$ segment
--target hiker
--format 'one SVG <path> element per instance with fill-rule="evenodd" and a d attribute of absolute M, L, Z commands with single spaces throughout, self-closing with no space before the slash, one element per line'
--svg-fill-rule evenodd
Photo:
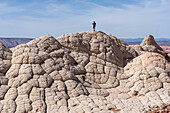
<path fill-rule="evenodd" d="M 92 24 L 93 26 L 93 31 L 95 31 L 96 23 L 94 20 Z"/>

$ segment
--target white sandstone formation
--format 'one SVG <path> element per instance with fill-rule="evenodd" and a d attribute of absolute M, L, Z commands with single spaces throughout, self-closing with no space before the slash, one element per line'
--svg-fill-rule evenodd
<path fill-rule="evenodd" d="M 140 55 L 144 53 L 145 52 L 153 52 L 161 54 L 164 56 L 166 56 L 166 54 L 163 50 L 156 42 L 153 36 L 151 35 L 147 35 L 141 43 L 140 45 L 130 45 L 130 47 L 134 48 L 139 55 L 140 53 Z"/>
<path fill-rule="evenodd" d="M 10 50 L 1 44 L 0 47 L 0 110 L 1 113 L 66 113 L 118 113 L 116 112 L 125 113 L 145 113 L 153 108 L 158 106 L 162 109 L 170 104 L 170 63 L 161 55 L 157 53 L 147 52 L 139 54 L 139 50 L 136 50 L 126 44 L 115 37 L 104 33 L 100 31 L 96 32 L 86 32 L 69 34 L 63 35 L 55 39 L 54 37 L 47 35 L 18 46 Z"/>

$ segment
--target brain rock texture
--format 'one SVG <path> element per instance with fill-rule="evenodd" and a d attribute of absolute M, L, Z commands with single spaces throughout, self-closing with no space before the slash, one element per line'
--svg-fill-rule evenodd
<path fill-rule="evenodd" d="M 144 51 L 139 54 L 139 50 L 136 51 L 135 49 L 113 36 L 104 33 L 100 31 L 96 32 L 88 32 L 68 34 L 63 35 L 55 39 L 54 37 L 47 35 L 31 41 L 25 44 L 19 45 L 17 47 L 8 49 L 4 45 L 0 44 L 0 112 L 3 113 L 76 113 L 143 113 L 150 111 L 159 107 L 160 110 L 166 107 L 170 104 L 170 63 L 162 55 L 157 53 Z"/>

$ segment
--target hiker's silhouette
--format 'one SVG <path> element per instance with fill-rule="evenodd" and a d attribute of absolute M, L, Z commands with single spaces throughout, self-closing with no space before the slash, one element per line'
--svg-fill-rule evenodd
<path fill-rule="evenodd" d="M 93 31 L 95 31 L 96 23 L 94 20 L 92 24 L 93 26 Z"/>

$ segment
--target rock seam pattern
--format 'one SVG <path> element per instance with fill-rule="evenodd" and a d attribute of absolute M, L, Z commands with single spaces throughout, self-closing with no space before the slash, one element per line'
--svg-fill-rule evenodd
<path fill-rule="evenodd" d="M 113 36 L 104 33 L 100 31 L 95 32 L 87 32 L 67 34 L 61 36 L 56 39 L 49 35 L 38 38 L 25 44 L 19 45 L 17 47 L 8 49 L 4 45 L 0 44 L 0 113 L 37 113 L 35 112 L 43 113 L 115 113 L 119 112 L 124 113 L 145 113 L 156 109 L 159 107 L 159 111 L 163 110 L 168 112 L 168 105 L 170 105 L 170 63 L 166 60 L 164 56 L 158 53 L 138 49 L 129 45 Z"/>

